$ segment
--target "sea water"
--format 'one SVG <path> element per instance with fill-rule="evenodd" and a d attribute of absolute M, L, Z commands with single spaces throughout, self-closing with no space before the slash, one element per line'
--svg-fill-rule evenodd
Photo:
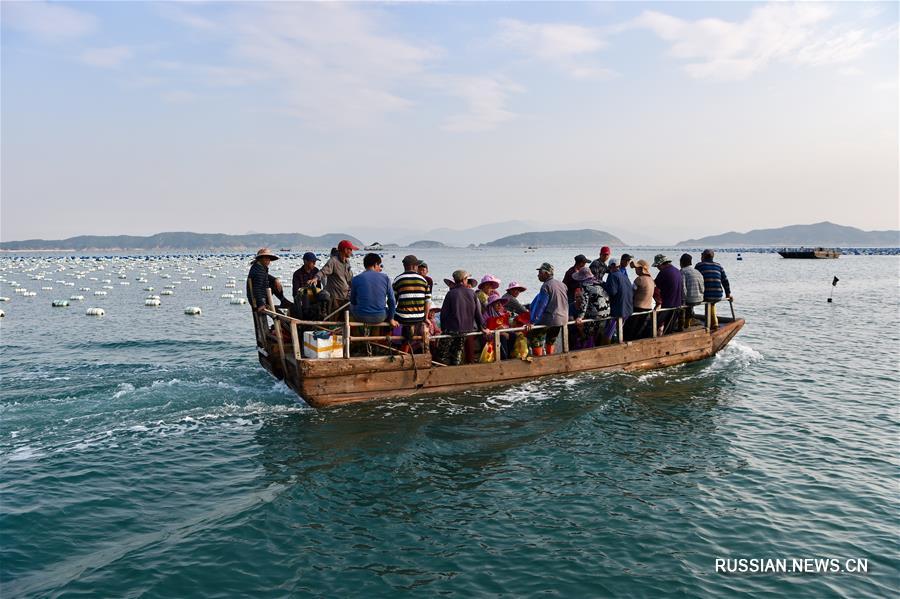
<path fill-rule="evenodd" d="M 225 292 L 243 296 L 248 256 L 84 256 L 43 254 L 0 257 L 0 309 L 2 400 L 0 409 L 0 592 L 3 597 L 40 596 L 351 596 L 442 595 L 695 597 L 699 596 L 886 597 L 898 594 L 898 361 L 900 345 L 897 256 L 845 256 L 837 260 L 785 260 L 773 254 L 718 255 L 730 278 L 736 313 L 748 322 L 726 349 L 710 360 L 644 373 L 581 374 L 418 399 L 379 401 L 316 412 L 258 366 L 249 307 L 230 304 Z M 430 266 L 438 297 L 447 290 L 440 281 L 458 267 L 524 283 L 528 300 L 539 286 L 534 269 L 549 260 L 561 275 L 581 248 L 547 250 L 455 249 L 418 250 Z M 272 264 L 286 283 L 301 260 L 295 255 Z M 384 272 L 396 275 L 406 250 L 387 250 Z M 158 307 L 145 307 L 144 298 L 172 285 Z M 57 309 L 50 302 L 78 294 L 86 298 Z M 841 571 L 817 570 L 817 560 L 835 560 Z M 634 248 L 631 253 L 650 261 L 659 250 Z M 748 560 L 785 560 L 781 571 Z M 184 315 L 185 306 L 201 306 L 202 316 Z M 88 307 L 103 307 L 103 317 L 85 316 Z M 37 295 L 15 293 L 12 281 Z M 665 250 L 677 262 L 681 250 Z"/>

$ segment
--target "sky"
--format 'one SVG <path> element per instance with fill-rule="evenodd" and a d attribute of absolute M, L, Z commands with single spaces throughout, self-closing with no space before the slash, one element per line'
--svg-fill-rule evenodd
<path fill-rule="evenodd" d="M 355 227 L 462 228 L 510 220 L 530 220 L 548 224 L 588 222 L 669 242 L 690 237 L 828 220 L 869 230 L 900 228 L 898 193 L 898 3 L 579 3 L 21 2 L 4 0 L 0 6 L 0 240 L 63 238 L 76 235 L 153 234 L 161 231 L 351 233 Z"/>

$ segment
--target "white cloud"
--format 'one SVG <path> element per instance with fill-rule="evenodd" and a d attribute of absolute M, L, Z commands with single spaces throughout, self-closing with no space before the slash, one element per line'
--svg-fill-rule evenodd
<path fill-rule="evenodd" d="M 588 57 L 606 47 L 607 43 L 598 30 L 578 25 L 559 23 L 527 23 L 514 19 L 504 19 L 499 22 L 499 30 L 496 37 L 498 43 L 532 57 L 555 66 L 573 78 L 582 79 L 609 76 L 615 73 L 611 70 L 588 63 Z"/>
<path fill-rule="evenodd" d="M 691 77 L 730 80 L 745 79 L 776 61 L 801 66 L 843 65 L 858 59 L 869 49 L 892 35 L 891 30 L 873 31 L 857 28 L 838 27 L 824 28 L 823 24 L 834 15 L 834 9 L 826 5 L 774 3 L 755 8 L 745 21 L 735 22 L 712 18 L 689 21 L 655 11 L 646 11 L 630 23 L 628 27 L 649 29 L 671 44 L 669 52 L 672 57 L 686 61 L 684 68 Z"/>
<path fill-rule="evenodd" d="M 82 37 L 92 33 L 97 29 L 97 19 L 91 14 L 59 4 L 39 1 L 25 2 L 4 1 L 0 12 L 3 24 L 46 42 L 64 41 Z"/>
<path fill-rule="evenodd" d="M 357 5 L 333 3 L 253 3 L 225 11 L 218 10 L 215 17 L 199 16 L 180 7 L 175 11 L 167 11 L 166 16 L 195 28 L 214 32 L 230 46 L 229 53 L 235 60 L 231 65 L 182 65 L 178 67 L 203 73 L 210 84 L 239 86 L 266 80 L 276 83 L 281 89 L 284 106 L 268 108 L 287 111 L 317 125 L 358 125 L 373 121 L 385 114 L 410 107 L 414 103 L 405 90 L 425 73 L 428 63 L 440 55 L 440 50 L 429 45 L 411 43 L 385 32 L 377 12 Z"/>
<path fill-rule="evenodd" d="M 81 53 L 79 60 L 84 63 L 92 66 L 104 68 L 114 68 L 119 66 L 134 56 L 134 52 L 130 47 L 124 46 L 116 46 L 104 48 L 94 48 L 88 49 Z"/>
<path fill-rule="evenodd" d="M 260 85 L 262 81 L 278 89 L 280 94 L 274 104 L 252 108 L 287 112 L 317 127 L 345 127 L 364 126 L 378 121 L 388 114 L 412 109 L 423 92 L 440 94 L 462 100 L 468 110 L 445 118 L 443 128 L 450 131 L 484 131 L 515 117 L 506 107 L 507 96 L 521 89 L 501 77 L 439 74 L 437 62 L 445 55 L 443 49 L 421 41 L 409 41 L 390 31 L 382 12 L 369 6 L 344 3 L 255 3 L 230 7 L 201 14 L 182 5 L 164 9 L 160 14 L 205 34 L 216 36 L 226 44 L 230 61 L 221 65 L 153 62 L 156 70 L 192 74 L 208 85 L 227 86 Z"/>
<path fill-rule="evenodd" d="M 193 102 L 197 97 L 195 93 L 189 91 L 179 90 L 174 90 L 161 94 L 160 98 L 167 103 L 180 104 Z"/>
<path fill-rule="evenodd" d="M 440 82 L 447 92 L 462 99 L 468 106 L 467 112 L 447 117 L 442 127 L 445 131 L 458 132 L 473 132 L 490 130 L 503 123 L 513 119 L 517 116 L 505 107 L 509 94 L 523 91 L 521 87 L 503 78 L 470 76 L 472 77 L 441 77 Z"/>

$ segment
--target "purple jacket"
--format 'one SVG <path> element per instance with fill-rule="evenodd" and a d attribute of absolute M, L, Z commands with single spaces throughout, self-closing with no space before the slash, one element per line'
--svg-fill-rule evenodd
<path fill-rule="evenodd" d="M 442 330 L 446 333 L 464 333 L 480 330 L 484 326 L 480 303 L 475 296 L 474 290 L 467 287 L 453 287 L 446 295 L 442 304 L 440 316 Z"/>
<path fill-rule="evenodd" d="M 655 280 L 656 286 L 660 290 L 663 308 L 681 307 L 683 301 L 683 295 L 684 285 L 681 271 L 670 264 L 660 270 Z"/>

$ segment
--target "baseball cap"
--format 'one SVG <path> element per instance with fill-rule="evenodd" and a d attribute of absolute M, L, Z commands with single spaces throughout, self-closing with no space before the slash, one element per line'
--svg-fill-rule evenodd
<path fill-rule="evenodd" d="M 312 252 L 305 252 L 302 258 L 305 261 L 318 261 L 317 255 Z"/>
<path fill-rule="evenodd" d="M 540 271 L 542 270 L 548 272 L 549 274 L 553 274 L 554 272 L 554 268 L 552 264 L 545 262 L 544 261 L 536 270 Z"/>
<path fill-rule="evenodd" d="M 603 246 L 600 251 L 600 254 L 604 254 L 609 255 L 611 254 L 611 250 L 609 246 Z"/>
<path fill-rule="evenodd" d="M 338 249 L 341 250 L 345 249 L 358 250 L 359 248 L 353 244 L 353 243 L 348 240 L 342 240 L 338 245 Z"/>
<path fill-rule="evenodd" d="M 585 263 L 589 262 L 588 258 L 584 255 L 582 254 L 578 254 L 580 255 L 575 256 L 574 261 L 577 263 Z"/>

